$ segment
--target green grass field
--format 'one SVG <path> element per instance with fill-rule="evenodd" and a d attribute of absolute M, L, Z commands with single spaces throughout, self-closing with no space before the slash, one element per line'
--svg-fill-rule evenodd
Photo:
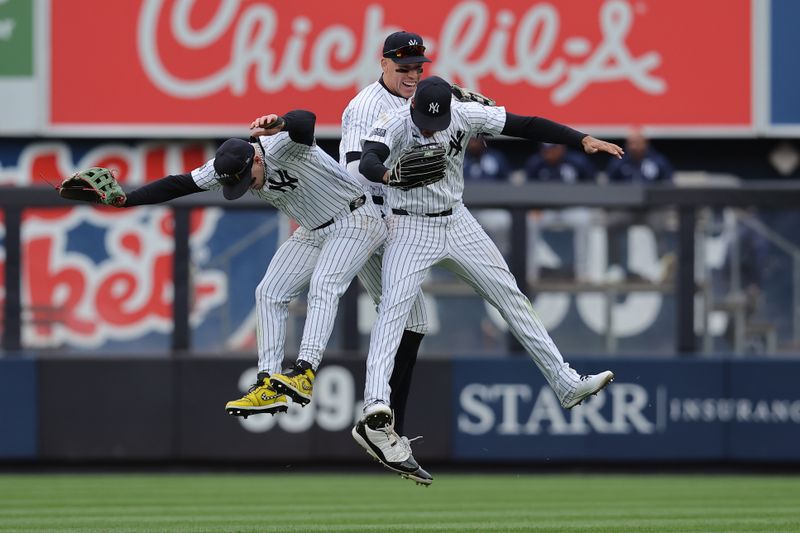
<path fill-rule="evenodd" d="M 444 473 L 437 476 L 432 487 L 424 488 L 386 472 L 371 474 L 46 474 L 0 475 L 0 531 L 260 531 L 293 532 L 324 531 L 436 531 L 681 532 L 800 531 L 800 476 L 606 475 L 549 474 L 545 475 L 472 475 Z"/>

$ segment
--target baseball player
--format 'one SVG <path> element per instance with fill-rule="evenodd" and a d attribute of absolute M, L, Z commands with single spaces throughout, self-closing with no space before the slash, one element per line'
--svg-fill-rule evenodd
<path fill-rule="evenodd" d="M 431 62 L 424 55 L 425 49 L 422 37 L 414 33 L 399 31 L 391 34 L 385 39 L 380 65 L 382 72 L 380 79 L 361 90 L 349 103 L 342 115 L 342 136 L 339 148 L 340 163 L 347 167 L 348 171 L 360 181 L 377 206 L 385 207 L 383 183 L 372 183 L 361 175 L 358 169 L 361 153 L 361 139 L 369 134 L 372 126 L 383 114 L 406 105 L 422 75 L 424 63 Z M 391 404 L 395 412 L 395 428 L 398 433 L 403 433 L 406 406 L 413 370 L 421 341 L 427 330 L 427 319 L 424 298 L 420 289 L 415 297 L 394 361 L 394 367 L 390 380 Z M 376 254 L 367 263 L 358 277 L 375 303 L 379 304 L 381 293 L 381 254 Z"/>
<path fill-rule="evenodd" d="M 221 188 L 226 199 L 233 200 L 248 192 L 268 202 L 298 222 L 299 228 L 278 248 L 256 290 L 258 361 L 258 380 L 244 397 L 227 403 L 225 411 L 236 416 L 287 411 L 289 397 L 303 406 L 310 401 L 316 371 L 333 328 L 338 301 L 356 274 L 385 241 L 387 230 L 379 211 L 354 177 L 317 146 L 314 140 L 315 114 L 298 109 L 282 116 L 266 115 L 250 125 L 257 137 L 250 142 L 239 139 L 228 139 L 217 150 L 215 158 L 189 173 L 165 177 L 129 193 L 120 203 L 125 207 L 159 203 L 188 194 Z M 309 286 L 307 315 L 297 362 L 289 370 L 280 374 L 289 302 L 299 294 Z"/>
<path fill-rule="evenodd" d="M 614 378 L 609 370 L 596 375 L 580 375 L 567 364 L 533 310 L 531 303 L 519 289 L 500 252 L 462 203 L 464 149 L 469 139 L 478 134 L 500 134 L 579 147 L 588 153 L 605 152 L 621 158 L 623 151 L 619 146 L 599 140 L 547 119 L 511 114 L 501 107 L 451 101 L 451 85 L 435 75 L 420 82 L 410 104 L 394 111 L 377 121 L 364 141 L 359 170 L 366 178 L 378 183 L 389 183 L 394 165 L 407 149 L 420 145 L 439 145 L 444 159 L 443 179 L 431 184 L 406 190 L 388 186 L 386 195 L 392 214 L 388 220 L 389 234 L 382 261 L 384 290 L 377 320 L 372 331 L 367 367 L 364 415 L 352 430 L 354 439 L 389 468 L 402 471 L 410 457 L 410 449 L 394 430 L 388 383 L 393 367 L 393 357 L 414 296 L 430 267 L 439 264 L 452 271 L 496 307 L 552 387 L 564 408 L 572 408 L 603 388 Z"/>

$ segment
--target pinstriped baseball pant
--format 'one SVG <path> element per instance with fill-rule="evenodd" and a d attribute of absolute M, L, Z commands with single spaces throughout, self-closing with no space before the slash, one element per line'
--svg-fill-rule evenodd
<path fill-rule="evenodd" d="M 283 359 L 289 303 L 309 287 L 306 319 L 298 359 L 306 360 L 316 369 L 319 364 L 333 328 L 339 300 L 355 276 L 382 245 L 387 235 L 386 226 L 375 206 L 370 202 L 341 218 L 329 226 L 315 231 L 300 227 L 277 250 L 256 290 L 257 328 L 259 371 L 280 372 Z"/>
<path fill-rule="evenodd" d="M 389 405 L 390 391 L 389 380 L 393 370 L 394 356 L 401 339 L 404 321 L 428 270 L 435 265 L 440 265 L 456 274 L 499 311 L 508 324 L 512 332 L 529 354 L 559 398 L 564 399 L 572 393 L 579 381 L 579 376 L 564 360 L 558 349 L 534 311 L 529 300 L 519 289 L 502 255 L 483 229 L 466 208 L 457 205 L 452 216 L 436 217 L 395 215 L 389 218 L 389 236 L 385 246 L 383 265 L 384 290 L 377 320 L 372 330 L 368 357 L 364 406 L 379 403 Z"/>
<path fill-rule="evenodd" d="M 377 306 L 380 302 L 382 294 L 382 268 L 383 246 L 378 252 L 369 259 L 358 275 L 359 280 L 370 297 Z M 423 293 L 420 289 L 412 307 L 404 329 L 425 335 L 428 331 L 428 322 L 427 310 Z M 384 185 L 372 183 L 370 187 L 366 190 L 367 194 L 373 197 L 377 196 L 385 197 Z M 392 212 L 386 204 L 376 205 L 384 217 L 389 216 Z"/>
<path fill-rule="evenodd" d="M 382 291 L 382 261 L 383 251 L 381 249 L 370 258 L 359 273 L 358 278 L 373 301 L 377 306 L 380 303 Z M 428 329 L 428 322 L 427 311 L 422 290 L 420 288 L 414 301 L 404 329 L 423 334 L 427 333 Z"/>

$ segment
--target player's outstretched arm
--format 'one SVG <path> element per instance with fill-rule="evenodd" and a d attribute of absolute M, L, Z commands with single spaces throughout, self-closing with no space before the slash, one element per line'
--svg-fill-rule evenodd
<path fill-rule="evenodd" d="M 562 144 L 581 149 L 590 154 L 600 152 L 605 152 L 620 158 L 624 152 L 621 147 L 595 138 L 567 126 L 542 117 L 523 116 L 507 112 L 505 125 L 502 134 L 543 142 Z"/>
<path fill-rule="evenodd" d="M 152 182 L 130 192 L 126 196 L 125 201 L 115 207 L 131 207 L 141 205 L 148 205 L 162 203 L 186 195 L 204 191 L 205 189 L 200 188 L 195 182 L 190 172 L 185 174 L 171 175 Z"/>
<path fill-rule="evenodd" d="M 81 171 L 66 179 L 62 183 L 57 189 L 60 196 L 68 199 L 100 204 L 119 208 L 160 203 L 185 195 L 204 190 L 198 187 L 189 173 L 185 174 L 167 176 L 126 194 L 110 170 L 102 167 L 93 167 Z"/>

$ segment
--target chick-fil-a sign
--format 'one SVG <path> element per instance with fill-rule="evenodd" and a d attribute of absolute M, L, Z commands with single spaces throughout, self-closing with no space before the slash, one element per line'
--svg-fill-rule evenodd
<path fill-rule="evenodd" d="M 121 2 L 98 0 L 67 0 L 52 2 L 51 89 L 51 123 L 56 126 L 120 128 L 155 124 L 163 134 L 178 126 L 196 126 L 196 135 L 216 135 L 215 127 L 245 126 L 255 115 L 306 107 L 316 112 L 320 129 L 331 131 L 339 126 L 342 109 L 358 90 L 378 78 L 381 44 L 388 33 L 402 28 L 422 34 L 433 62 L 426 71 L 486 93 L 514 112 L 551 116 L 567 123 L 605 126 L 643 124 L 690 128 L 730 126 L 747 127 L 751 124 L 750 0 L 670 0 L 587 0 L 568 2 L 510 0 L 501 4 L 484 1 L 379 3 L 370 0 L 286 2 L 262 2 L 247 0 L 148 0 Z M 102 42 L 92 39 L 98 27 L 115 28 L 102 33 Z"/>

